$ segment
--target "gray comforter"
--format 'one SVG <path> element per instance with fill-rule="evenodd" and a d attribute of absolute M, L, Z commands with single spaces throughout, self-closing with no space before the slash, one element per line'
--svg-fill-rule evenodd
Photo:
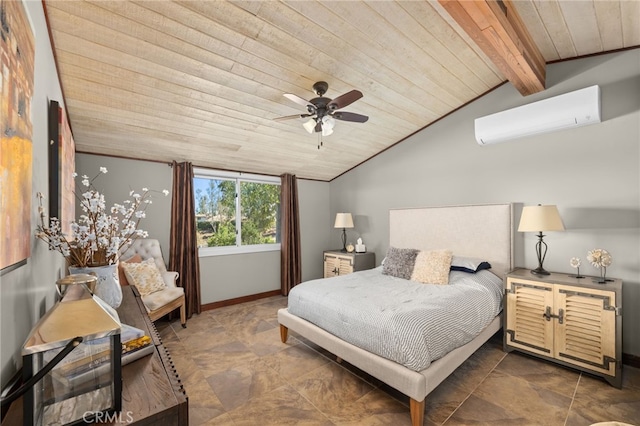
<path fill-rule="evenodd" d="M 502 280 L 489 271 L 480 271 L 475 274 L 451 271 L 448 285 L 422 284 L 382 274 L 382 266 L 374 269 L 333 278 L 313 280 L 297 285 L 289 292 L 288 305 L 289 312 L 314 324 L 347 342 L 400 364 L 415 371 L 420 371 L 426 368 L 434 361 L 456 348 L 470 341 L 484 329 L 502 309 Z"/>

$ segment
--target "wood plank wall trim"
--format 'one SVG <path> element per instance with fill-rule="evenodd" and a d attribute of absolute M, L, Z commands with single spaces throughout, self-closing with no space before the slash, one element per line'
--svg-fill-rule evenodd
<path fill-rule="evenodd" d="M 640 368 L 640 356 L 633 355 L 631 354 L 627 354 L 623 353 L 622 356 L 622 361 L 623 365 L 628 365 L 632 367 L 639 368 Z"/>
<path fill-rule="evenodd" d="M 270 297 L 277 296 L 281 295 L 281 290 L 275 290 L 267 292 L 251 295 L 249 295 L 231 299 L 221 301 L 205 304 L 201 306 L 203 312 L 204 311 L 224 307 L 252 301 Z"/>

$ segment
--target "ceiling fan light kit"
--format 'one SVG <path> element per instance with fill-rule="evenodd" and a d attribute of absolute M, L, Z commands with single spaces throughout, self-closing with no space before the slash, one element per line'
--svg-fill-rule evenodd
<path fill-rule="evenodd" d="M 328 136 L 332 134 L 333 133 L 333 129 L 335 125 L 335 120 L 332 116 L 325 115 L 322 119 L 321 121 L 322 125 L 322 136 Z"/>
<path fill-rule="evenodd" d="M 315 119 L 312 118 L 310 119 L 304 123 L 303 122 L 303 126 L 307 131 L 307 132 L 311 134 L 313 133 L 316 126 L 316 122 Z"/>
<path fill-rule="evenodd" d="M 368 120 L 368 116 L 349 112 L 339 111 L 338 110 L 349 105 L 364 96 L 359 90 L 353 90 L 333 99 L 323 97 L 328 89 L 328 83 L 320 81 L 313 84 L 313 90 L 317 97 L 308 101 L 294 94 L 284 94 L 285 97 L 294 102 L 306 107 L 307 113 L 275 118 L 279 121 L 296 118 L 310 118 L 302 124 L 303 128 L 309 133 L 319 133 L 319 137 L 318 150 L 322 145 L 322 136 L 328 136 L 332 134 L 335 126 L 335 120 L 363 123 Z"/>

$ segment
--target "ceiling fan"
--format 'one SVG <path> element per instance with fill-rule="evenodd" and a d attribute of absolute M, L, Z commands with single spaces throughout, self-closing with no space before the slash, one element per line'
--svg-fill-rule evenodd
<path fill-rule="evenodd" d="M 333 133 L 333 129 L 335 125 L 335 120 L 349 121 L 363 123 L 368 120 L 368 116 L 344 111 L 337 111 L 363 97 L 363 94 L 357 90 L 352 90 L 333 99 L 328 98 L 323 96 L 326 92 L 328 88 L 328 82 L 320 81 L 313 84 L 313 90 L 317 97 L 308 101 L 294 94 L 283 94 L 290 100 L 306 107 L 307 113 L 274 118 L 278 121 L 297 118 L 309 118 L 309 120 L 303 123 L 303 127 L 310 133 L 317 132 L 323 136 L 327 136 Z"/>

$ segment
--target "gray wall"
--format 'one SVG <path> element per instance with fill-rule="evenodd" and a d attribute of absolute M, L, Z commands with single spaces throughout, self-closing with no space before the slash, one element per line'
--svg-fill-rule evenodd
<path fill-rule="evenodd" d="M 329 183 L 304 180 L 298 180 L 298 185 L 301 235 L 302 277 L 304 281 L 323 277 L 323 265 L 322 252 L 333 247 L 329 231 L 333 225 L 329 212 Z"/>
<path fill-rule="evenodd" d="M 165 196 L 160 192 L 165 189 L 172 192 L 172 168 L 166 163 L 149 162 L 86 154 L 76 154 L 76 171 L 79 176 L 86 175 L 92 178 L 99 174 L 100 167 L 106 167 L 108 172 L 100 175 L 93 182 L 94 187 L 104 195 L 106 203 L 109 208 L 115 203 L 121 204 L 126 200 L 130 200 L 129 192 L 133 190 L 139 192 L 144 188 L 149 188 L 152 203 L 147 206 L 146 217 L 141 220 L 139 228 L 149 233 L 149 238 L 158 239 L 163 250 L 163 256 L 168 263 L 170 237 L 169 232 L 171 212 L 171 195 Z M 84 189 L 77 179 L 76 185 L 78 192 Z M 78 209 L 75 217 L 79 217 L 81 213 Z"/>
<path fill-rule="evenodd" d="M 0 369 L 1 386 L 4 387 L 22 364 L 20 350 L 29 332 L 35 323 L 54 303 L 55 281 L 64 275 L 64 259 L 59 253 L 48 250 L 46 244 L 34 237 L 35 229 L 38 222 L 36 193 L 41 192 L 48 197 L 48 175 L 47 148 L 48 134 L 47 121 L 49 100 L 55 100 L 63 104 L 61 91 L 58 80 L 41 2 L 30 1 L 24 3 L 32 23 L 36 42 L 35 53 L 35 74 L 34 89 L 31 107 L 33 130 L 32 141 L 33 155 L 32 202 L 31 215 L 32 232 L 29 238 L 31 242 L 31 254 L 27 264 L 2 275 L 0 279 Z"/>
<path fill-rule="evenodd" d="M 201 301 L 203 305 L 211 303 L 280 289 L 280 252 L 261 252 L 246 254 L 200 257 Z M 79 175 L 95 176 L 101 167 L 107 167 L 108 173 L 98 177 L 95 182 L 95 187 L 103 193 L 109 206 L 116 202 L 120 203 L 129 198 L 128 194 L 131 189 L 139 190 L 143 187 L 160 191 L 164 189 L 172 190 L 172 169 L 166 164 L 125 159 L 80 153 L 76 155 L 77 171 Z M 298 180 L 302 252 L 303 280 L 322 277 L 322 250 L 327 248 L 329 213 L 329 184 L 325 182 Z M 145 219 L 141 221 L 140 228 L 148 231 L 150 237 L 159 239 L 166 262 L 168 262 L 171 197 L 165 197 L 160 194 L 154 194 Z"/>
<path fill-rule="evenodd" d="M 200 257 L 201 303 L 203 304 L 232 299 L 239 297 L 267 292 L 280 289 L 280 251 L 275 251 L 244 254 Z"/>
<path fill-rule="evenodd" d="M 524 98 L 508 83 L 331 182 L 331 215 L 343 210 L 356 214 L 355 226 L 370 250 L 375 250 L 378 265 L 388 249 L 388 211 L 392 208 L 480 203 L 514 202 L 526 204 L 557 204 L 567 232 L 549 232 L 545 239 L 549 247 L 544 269 L 560 272 L 573 272 L 568 260 L 575 255 L 583 260 L 582 274 L 598 274 L 586 261 L 586 251 L 595 248 L 605 248 L 613 255 L 613 263 L 606 274 L 624 279 L 623 352 L 638 356 L 640 350 L 640 49 L 548 65 L 547 70 L 547 91 Z M 601 86 L 603 123 L 525 138 L 499 144 L 481 147 L 475 142 L 473 120 L 479 117 L 596 84 Z M 524 253 L 515 254 L 525 262 L 518 265 L 529 268 L 538 266 L 534 249 L 537 240 L 533 234 L 524 234 Z"/>

